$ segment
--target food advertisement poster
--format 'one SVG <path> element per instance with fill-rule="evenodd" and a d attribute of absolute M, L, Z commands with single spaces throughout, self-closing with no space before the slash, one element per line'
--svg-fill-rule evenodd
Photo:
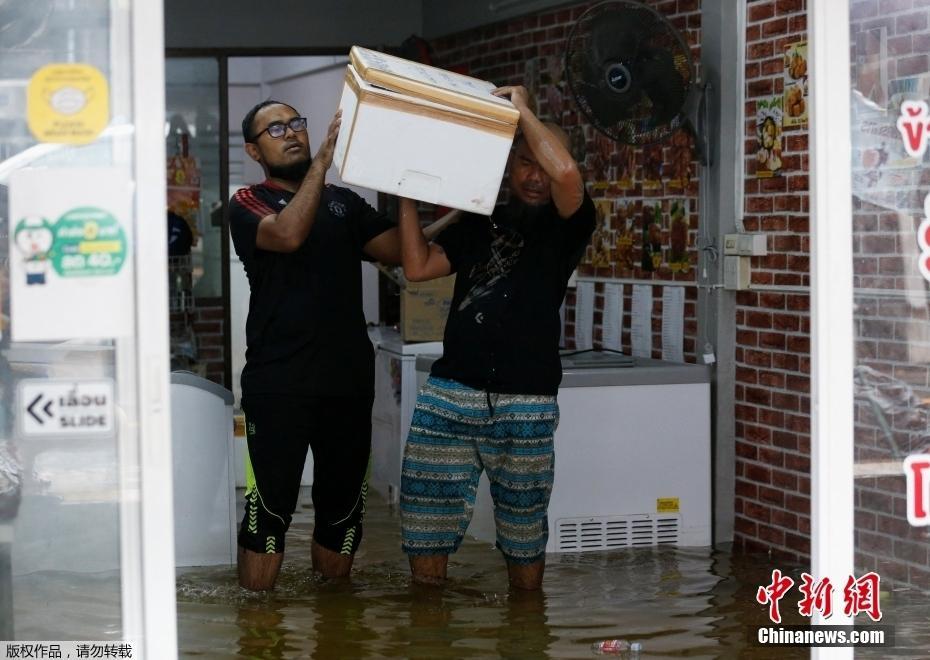
<path fill-rule="evenodd" d="M 779 173 L 782 168 L 782 123 L 783 119 L 782 102 L 782 95 L 757 100 L 756 128 L 758 143 L 756 155 L 757 164 L 756 177 L 761 178 L 771 177 Z"/>
<path fill-rule="evenodd" d="M 785 49 L 785 70 L 783 102 L 784 115 L 783 126 L 787 128 L 806 124 L 808 120 L 808 106 L 807 41 L 787 45 Z"/>

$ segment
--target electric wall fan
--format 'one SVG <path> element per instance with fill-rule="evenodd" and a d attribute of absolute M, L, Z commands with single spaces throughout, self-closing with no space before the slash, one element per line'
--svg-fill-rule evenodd
<path fill-rule="evenodd" d="M 663 141 L 686 123 L 691 123 L 701 160 L 705 162 L 707 149 L 701 137 L 703 127 L 698 125 L 698 109 L 703 98 L 703 88 L 695 79 L 690 48 L 677 30 L 655 9 L 633 0 L 610 0 L 589 8 L 578 20 L 569 34 L 565 59 L 566 79 L 577 106 L 594 128 L 616 141 L 633 145 L 641 145 Z"/>

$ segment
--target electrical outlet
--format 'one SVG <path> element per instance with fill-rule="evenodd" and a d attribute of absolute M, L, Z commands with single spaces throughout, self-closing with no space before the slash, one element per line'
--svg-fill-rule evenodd
<path fill-rule="evenodd" d="M 743 256 L 725 256 L 724 263 L 724 288 L 728 290 L 743 290 L 749 288 L 750 280 L 750 261 L 749 257 Z"/>
<path fill-rule="evenodd" d="M 724 236 L 724 255 L 737 255 L 739 252 L 739 234 L 728 234 Z"/>

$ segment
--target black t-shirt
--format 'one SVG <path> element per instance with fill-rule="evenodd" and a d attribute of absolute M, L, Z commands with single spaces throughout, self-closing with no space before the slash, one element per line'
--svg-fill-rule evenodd
<path fill-rule="evenodd" d="M 444 337 L 444 355 L 433 364 L 432 376 L 455 380 L 466 385 L 491 392 L 525 394 L 556 394 L 562 375 L 559 348 L 561 329 L 559 312 L 569 279 L 594 231 L 596 213 L 593 202 L 586 194 L 580 208 L 568 219 L 560 218 L 553 203 L 534 209 L 519 202 L 497 207 L 491 217 L 467 215 L 439 235 L 435 241 L 444 249 L 457 277 Z"/>
<path fill-rule="evenodd" d="M 294 194 L 267 182 L 238 190 L 230 202 L 230 228 L 235 250 L 244 265 L 251 291 L 246 329 L 247 346 L 246 361 L 241 380 L 243 396 L 266 394 L 299 396 L 330 395 L 369 395 L 373 393 L 374 359 L 363 313 L 360 259 L 367 259 L 361 249 L 371 239 L 394 226 L 387 217 L 375 210 L 352 190 L 325 185 L 312 230 L 302 245 L 293 254 L 268 251 L 255 246 L 259 219 L 282 210 Z"/>

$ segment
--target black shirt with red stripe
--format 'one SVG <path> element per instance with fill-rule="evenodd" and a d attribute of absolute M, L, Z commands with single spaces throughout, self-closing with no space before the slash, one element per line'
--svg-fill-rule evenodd
<path fill-rule="evenodd" d="M 361 261 L 370 259 L 363 253 L 364 244 L 395 225 L 349 189 L 325 185 L 311 232 L 297 251 L 286 253 L 264 250 L 255 245 L 260 219 L 279 212 L 293 199 L 293 194 L 267 181 L 238 190 L 230 201 L 230 230 L 236 252 L 245 268 L 251 291 L 246 329 L 247 351 L 241 381 L 244 400 L 251 395 L 286 395 L 300 397 L 324 395 L 369 396 L 373 394 L 374 358 L 362 307 Z"/>

